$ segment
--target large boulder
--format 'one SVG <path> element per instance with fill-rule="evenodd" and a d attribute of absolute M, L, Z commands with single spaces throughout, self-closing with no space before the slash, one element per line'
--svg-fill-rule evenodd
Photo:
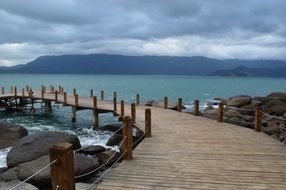
<path fill-rule="evenodd" d="M 28 134 L 28 131 L 23 127 L 19 125 L 4 123 L 0 123 L 0 149 L 6 148 L 10 146 L 14 146 L 17 142 L 18 141 L 25 136 L 29 135 Z"/>
<path fill-rule="evenodd" d="M 272 113 L 278 116 L 283 116 L 286 112 L 286 105 L 276 105 L 272 107 L 271 106 L 270 110 Z"/>
<path fill-rule="evenodd" d="M 111 136 L 108 140 L 106 144 L 106 146 L 113 146 L 117 145 L 121 142 L 123 138 L 122 135 L 115 134 Z"/>
<path fill-rule="evenodd" d="M 116 132 L 117 130 L 117 134 L 122 134 L 122 130 L 119 129 L 124 125 L 121 123 L 111 123 L 113 124 L 108 124 L 100 127 L 97 129 L 103 131 L 107 131 Z"/>
<path fill-rule="evenodd" d="M 74 149 L 77 149 L 81 147 L 80 142 L 77 136 L 76 135 L 62 132 L 41 132 L 31 135 L 27 136 L 19 140 L 17 143 L 11 150 L 8 154 L 6 160 L 7 158 L 7 164 L 8 168 L 10 168 L 16 166 L 17 164 L 27 162 L 38 158 L 48 154 L 49 152 L 49 148 L 59 143 L 64 142 L 68 142 L 74 145 Z"/>
<path fill-rule="evenodd" d="M 5 181 L 16 180 L 24 180 L 38 171 L 50 163 L 50 159 L 48 155 L 46 155 L 35 160 L 17 165 L 17 166 L 12 168 L 0 175 L 0 179 Z M 99 167 L 100 165 L 98 159 L 85 156 L 85 155 L 76 153 L 74 159 L 74 168 L 75 176 L 77 176 L 85 174 Z M 50 169 L 48 168 L 47 168 L 32 178 L 32 179 L 28 181 L 32 184 L 40 187 L 49 186 L 51 185 Z"/>
<path fill-rule="evenodd" d="M 270 114 L 274 114 L 274 111 L 277 111 L 274 109 L 272 109 L 272 107 L 279 106 L 284 106 L 282 107 L 286 106 L 286 105 L 282 100 L 276 99 L 272 99 L 270 102 L 270 100 L 262 106 L 262 110 L 265 112 L 266 112 Z"/>
<path fill-rule="evenodd" d="M 0 189 L 2 190 L 6 190 L 10 189 L 14 187 L 22 181 L 16 180 L 12 180 L 14 181 L 7 181 L 9 182 L 1 181 L 0 182 Z M 30 184 L 26 183 L 25 183 L 18 187 L 17 190 L 19 189 L 24 190 L 37 190 L 39 189 Z"/>
<path fill-rule="evenodd" d="M 84 148 L 79 151 L 79 153 L 80 153 L 88 155 L 95 155 L 99 153 L 103 152 L 107 149 L 105 147 L 98 145 L 91 145 L 89 146 Z"/>
<path fill-rule="evenodd" d="M 105 162 L 107 166 L 111 166 L 113 164 L 118 160 L 121 155 L 119 152 L 112 150 L 105 150 L 107 151 L 98 154 L 97 157 L 99 158 L 99 162 L 102 164 L 105 164 Z"/>
<path fill-rule="evenodd" d="M 254 128 L 254 124 L 251 122 L 244 121 L 244 120 L 238 117 L 231 117 L 233 118 L 229 118 L 225 120 L 225 122 L 240 126 L 242 126 L 248 128 L 252 128 L 252 129 Z"/>
<path fill-rule="evenodd" d="M 247 95 L 238 95 L 240 96 L 235 96 L 231 97 L 228 99 L 226 104 L 227 106 L 240 107 L 244 105 L 247 105 L 251 103 L 252 97 Z"/>
<path fill-rule="evenodd" d="M 284 92 L 273 92 L 270 94 L 266 96 L 269 97 L 273 97 L 280 98 L 285 104 L 286 102 L 286 93 Z"/>

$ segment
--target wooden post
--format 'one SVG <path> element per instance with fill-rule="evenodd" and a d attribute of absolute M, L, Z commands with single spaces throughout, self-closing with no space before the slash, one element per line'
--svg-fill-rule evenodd
<path fill-rule="evenodd" d="M 5 93 L 5 89 L 6 88 L 2 87 L 2 92 L 1 92 L 3 96 Z"/>
<path fill-rule="evenodd" d="M 64 97 L 64 101 L 63 104 L 66 105 L 67 103 L 67 93 L 65 92 L 63 93 Z"/>
<path fill-rule="evenodd" d="M 78 106 L 78 94 L 75 94 L 74 97 L 75 101 L 74 99 L 74 102 L 76 109 Z"/>
<path fill-rule="evenodd" d="M 73 92 L 73 96 L 77 95 L 76 94 L 76 89 L 74 87 Z"/>
<path fill-rule="evenodd" d="M 33 94 L 32 88 L 30 88 L 29 91 L 29 98 L 32 98 Z"/>
<path fill-rule="evenodd" d="M 221 102 L 219 102 L 218 107 L 218 112 L 217 121 L 219 122 L 223 122 L 223 110 L 224 104 Z"/>
<path fill-rule="evenodd" d="M 91 89 L 90 92 L 90 97 L 93 98 L 93 89 Z"/>
<path fill-rule="evenodd" d="M 97 110 L 97 96 L 93 96 L 93 129 L 97 129 L 99 126 L 99 114 Z"/>
<path fill-rule="evenodd" d="M 75 123 L 76 121 L 76 111 L 77 111 L 76 107 L 72 106 L 72 120 L 71 118 L 72 123 Z"/>
<path fill-rule="evenodd" d="M 124 100 L 121 100 L 121 116 L 124 116 Z"/>
<path fill-rule="evenodd" d="M 182 98 L 179 98 L 178 101 L 178 111 L 181 112 L 182 112 Z"/>
<path fill-rule="evenodd" d="M 114 111 L 117 111 L 117 93 L 115 92 L 113 92 L 113 99 Z"/>
<path fill-rule="evenodd" d="M 93 99 L 93 109 L 97 109 L 97 96 L 94 96 Z"/>
<path fill-rule="evenodd" d="M 58 91 L 56 89 L 55 94 L 55 102 L 59 101 L 58 100 Z"/>
<path fill-rule="evenodd" d="M 168 109 L 168 97 L 164 97 L 164 109 Z"/>
<path fill-rule="evenodd" d="M 14 96 L 17 96 L 17 88 L 18 87 L 14 86 Z"/>
<path fill-rule="evenodd" d="M 255 118 L 255 131 L 260 132 L 261 130 L 261 118 L 262 112 L 261 111 L 261 107 L 257 106 L 259 107 L 256 107 Z"/>
<path fill-rule="evenodd" d="M 104 92 L 105 91 L 101 90 L 101 100 L 104 100 Z"/>
<path fill-rule="evenodd" d="M 140 98 L 139 94 L 136 94 L 136 106 L 139 106 L 140 102 Z"/>
<path fill-rule="evenodd" d="M 41 98 L 44 99 L 44 88 L 41 92 Z"/>
<path fill-rule="evenodd" d="M 136 108 L 135 103 L 132 103 L 131 106 L 131 115 L 132 123 L 135 123 L 136 121 Z"/>
<path fill-rule="evenodd" d="M 56 189 L 65 190 L 75 190 L 74 168 L 74 160 L 73 145 L 69 143 L 61 143 L 59 144 L 54 146 L 49 149 L 50 155 L 50 162 L 52 162 L 56 159 L 56 162 L 50 166 L 51 180 L 52 186 L 52 190 L 58 190 Z"/>
<path fill-rule="evenodd" d="M 147 108 L 146 110 L 145 108 L 145 131 L 146 135 L 144 136 L 149 137 L 151 137 L 151 109 Z"/>
<path fill-rule="evenodd" d="M 94 109 L 93 112 L 93 128 L 94 130 L 98 128 L 99 126 L 99 115 L 98 111 Z"/>
<path fill-rule="evenodd" d="M 199 100 L 195 100 L 194 103 L 194 114 L 195 116 L 199 116 L 200 115 L 199 106 Z"/>
<path fill-rule="evenodd" d="M 126 152 L 123 157 L 123 159 L 130 160 L 132 159 L 132 120 L 129 116 L 125 116 L 123 119 L 123 124 L 124 126 L 122 130 L 122 135 L 125 140 L 123 144 L 123 150 L 126 151 Z"/>

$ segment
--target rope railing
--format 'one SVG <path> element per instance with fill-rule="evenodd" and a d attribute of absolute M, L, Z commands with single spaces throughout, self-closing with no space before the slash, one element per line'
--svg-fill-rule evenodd
<path fill-rule="evenodd" d="M 31 179 L 35 176 L 42 172 L 43 171 L 48 168 L 53 164 L 57 162 L 57 160 L 55 160 L 51 162 L 41 169 L 36 172 L 32 175 L 19 183 L 13 187 L 8 190 L 13 190 L 22 185 L 26 182 Z"/>
<path fill-rule="evenodd" d="M 120 159 L 124 156 L 127 151 L 126 149 L 117 160 L 112 164 L 110 168 L 104 171 L 101 176 L 97 178 L 94 182 L 90 184 L 91 185 L 87 187 L 86 190 L 90 189 L 92 186 L 93 186 L 99 181 L 112 169 L 115 164 L 119 162 Z"/>
<path fill-rule="evenodd" d="M 95 172 L 108 164 L 113 157 L 114 159 L 114 157 L 118 152 L 115 151 L 109 159 L 103 164 L 95 169 L 91 171 L 81 175 L 75 176 L 75 179 L 78 179 L 89 175 Z M 126 139 L 126 137 L 125 137 L 118 146 L 119 150 L 121 148 Z"/>
<path fill-rule="evenodd" d="M 146 130 L 143 135 L 139 136 L 141 137 L 139 138 L 134 142 L 133 141 L 132 146 L 136 144 L 145 137 L 147 133 L 149 130 Z"/>

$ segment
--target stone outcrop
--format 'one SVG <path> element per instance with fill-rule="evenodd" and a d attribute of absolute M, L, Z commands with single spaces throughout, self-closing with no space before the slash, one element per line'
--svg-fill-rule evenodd
<path fill-rule="evenodd" d="M 14 146 L 20 139 L 28 135 L 28 131 L 23 127 L 19 125 L 4 123 L 0 123 L 0 149 L 6 148 L 10 146 Z"/>
<path fill-rule="evenodd" d="M 27 136 L 18 141 L 16 145 L 10 151 L 7 156 L 7 164 L 8 168 L 10 168 L 22 163 L 34 160 L 48 154 L 49 152 L 49 148 L 61 142 L 68 142 L 72 144 L 73 144 L 75 150 L 81 147 L 80 142 L 77 136 L 72 134 L 60 132 L 41 132 L 31 135 Z"/>

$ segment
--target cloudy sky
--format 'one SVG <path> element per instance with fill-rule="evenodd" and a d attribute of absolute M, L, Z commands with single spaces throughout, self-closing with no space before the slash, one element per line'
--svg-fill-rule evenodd
<path fill-rule="evenodd" d="M 223 59 L 229 58 L 250 59 L 273 59 L 286 60 L 286 0 L 280 0 L 44 0 L 0 0 L 0 66 L 8 66 L 26 63 L 41 55 L 76 54 L 84 54 L 101 53 L 131 55 L 163 55 L 192 56 L 197 55 Z"/>

